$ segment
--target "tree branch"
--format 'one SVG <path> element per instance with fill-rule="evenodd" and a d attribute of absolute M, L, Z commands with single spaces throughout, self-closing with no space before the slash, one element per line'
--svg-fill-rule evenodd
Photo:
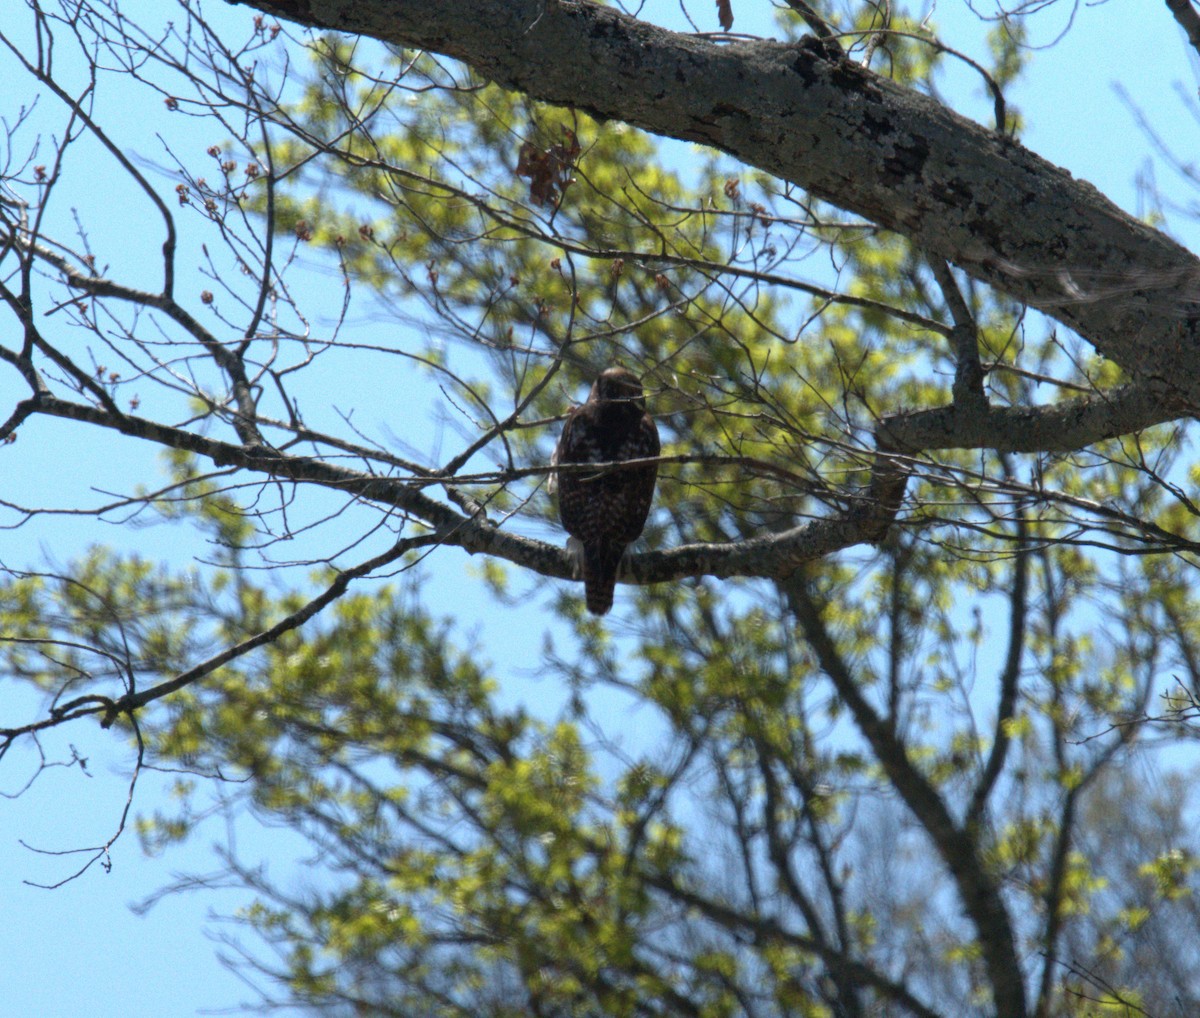
<path fill-rule="evenodd" d="M 1023 515 L 1018 513 L 1016 519 L 1017 549 L 1013 562 L 1013 579 L 1010 601 L 1009 645 L 999 681 L 1000 693 L 990 752 L 983 771 L 973 791 L 963 825 L 977 836 L 983 820 L 988 799 L 1002 771 L 1012 739 L 1008 727 L 1015 714 L 1021 667 L 1026 638 L 1026 616 L 1029 609 L 1028 597 L 1030 552 L 1027 544 L 1028 528 Z"/>
<path fill-rule="evenodd" d="M 1196 51 L 1200 54 L 1200 17 L 1193 5 L 1191 0 L 1165 0 L 1166 5 L 1185 32 L 1189 42 Z"/>
<path fill-rule="evenodd" d="M 918 1000 L 905 985 L 886 978 L 869 966 L 845 957 L 842 953 L 818 940 L 789 931 L 767 914 L 748 915 L 711 896 L 686 886 L 672 874 L 649 871 L 643 875 L 647 884 L 656 888 L 670 899 L 694 909 L 710 921 L 738 936 L 750 935 L 757 946 L 776 944 L 795 946 L 819 956 L 831 966 L 840 966 L 847 976 L 872 989 L 881 997 L 894 1002 L 916 1018 L 944 1018 L 940 1014 Z"/>
<path fill-rule="evenodd" d="M 860 691 L 859 685 L 839 653 L 807 589 L 805 577 L 796 574 L 782 584 L 789 603 L 821 667 L 829 677 L 895 789 L 922 826 L 953 877 L 963 908 L 975 929 L 997 1014 L 1010 1018 L 1022 1018 L 1029 1014 L 1012 924 L 998 888 L 980 860 L 977 842 L 955 823 L 937 790 L 910 760 L 904 744 L 890 724 L 881 718 Z"/>
<path fill-rule="evenodd" d="M 884 417 L 877 428 L 879 441 L 890 449 L 912 453 L 942 449 L 991 449 L 1001 452 L 1072 452 L 1100 441 L 1124 435 L 1175 419 L 1179 408 L 1168 405 L 1146 386 L 1134 384 L 1060 403 L 1038 406 L 994 407 L 969 403 L 926 410 L 907 411 Z"/>
<path fill-rule="evenodd" d="M 313 27 L 367 35 L 395 44 L 432 50 L 463 61 L 488 78 L 540 100 L 583 110 L 600 119 L 618 119 L 656 134 L 710 145 L 912 239 L 914 243 L 1071 327 L 1136 378 L 1144 378 L 1156 389 L 1200 405 L 1200 349 L 1193 312 L 1200 262 L 1179 244 L 1120 210 L 1092 187 L 1018 144 L 949 110 L 932 98 L 835 57 L 813 39 L 794 45 L 762 40 L 728 43 L 671 32 L 586 0 L 408 0 L 244 0 L 251 7 Z"/>

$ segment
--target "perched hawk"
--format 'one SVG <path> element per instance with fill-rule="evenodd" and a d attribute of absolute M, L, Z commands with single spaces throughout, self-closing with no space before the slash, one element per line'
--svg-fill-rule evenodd
<path fill-rule="evenodd" d="M 627 545 L 641 535 L 651 505 L 658 467 L 654 463 L 626 468 L 612 467 L 594 472 L 582 471 L 559 472 L 556 478 L 560 515 L 564 528 L 571 537 L 567 547 L 581 557 L 587 609 L 598 616 L 611 609 L 618 566 Z M 633 373 L 617 366 L 603 371 L 594 382 L 587 402 L 569 412 L 551 464 L 609 463 L 656 457 L 661 449 L 657 429 L 646 409 L 642 385 Z"/>

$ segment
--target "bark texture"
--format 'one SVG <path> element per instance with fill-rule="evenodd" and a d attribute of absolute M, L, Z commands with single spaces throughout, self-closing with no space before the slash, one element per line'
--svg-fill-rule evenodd
<path fill-rule="evenodd" d="M 720 42 L 666 30 L 582 0 L 244 0 L 249 6 L 305 25 L 363 35 L 453 56 L 492 80 L 545 101 L 578 108 L 602 119 L 618 119 L 656 134 L 711 145 L 892 230 L 977 277 L 1071 327 L 1148 389 L 1148 394 L 1177 414 L 1200 402 L 1200 355 L 1194 314 L 1200 294 L 1200 262 L 1182 246 L 1123 212 L 1092 187 L 1012 140 L 958 115 L 933 99 L 831 55 L 813 40 L 794 45 L 766 41 Z"/>

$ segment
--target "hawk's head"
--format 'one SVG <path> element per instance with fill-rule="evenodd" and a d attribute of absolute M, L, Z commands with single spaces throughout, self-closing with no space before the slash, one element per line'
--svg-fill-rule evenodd
<path fill-rule="evenodd" d="M 642 384 L 632 372 L 622 367 L 610 367 L 601 373 L 593 384 L 589 399 L 596 402 L 627 402 L 644 412 L 645 402 Z"/>

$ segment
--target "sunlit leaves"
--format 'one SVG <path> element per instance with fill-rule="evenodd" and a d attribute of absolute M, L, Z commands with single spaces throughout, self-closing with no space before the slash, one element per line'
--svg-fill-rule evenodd
<path fill-rule="evenodd" d="M 1122 899 L 1079 817 L 1145 717 L 1162 676 L 1194 672 L 1200 610 L 1192 591 L 1194 521 L 1180 431 L 1164 427 L 1066 455 L 1003 455 L 987 449 L 915 451 L 907 500 L 896 527 L 877 545 L 806 565 L 785 583 L 700 578 L 627 592 L 632 611 L 599 622 L 564 588 L 541 662 L 568 704 L 526 695 L 451 623 L 430 615 L 414 568 L 399 586 L 362 581 L 307 625 L 229 662 L 137 716 L 152 761 L 194 773 L 140 829 L 152 848 L 197 835 L 216 807 L 297 830 L 330 866 L 329 880 L 299 896 L 236 869 L 260 897 L 241 917 L 279 951 L 290 990 L 301 1002 L 420 1014 L 438 1000 L 448 1013 L 634 1014 L 649 1001 L 685 1014 L 900 1012 L 902 990 L 954 1013 L 990 1008 L 982 931 L 962 918 L 963 868 L 1012 916 L 1022 986 L 1043 959 L 1057 986 L 1056 948 L 1064 936 L 1099 965 L 1121 960 L 1123 940 L 1154 926 L 1154 907 L 1188 898 L 1195 868 L 1186 849 L 1156 845 L 1122 865 L 1149 889 Z M 860 508 L 869 492 L 877 427 L 892 413 L 948 406 L 964 354 L 946 333 L 966 324 L 993 407 L 1047 406 L 1119 384 L 1118 370 L 977 283 L 932 264 L 929 253 L 712 152 L 660 145 L 631 128 L 532 103 L 432 56 L 328 38 L 313 41 L 307 82 L 287 92 L 250 160 L 225 142 L 209 149 L 211 184 L 178 184 L 177 199 L 220 226 L 211 199 L 258 216 L 290 259 L 324 259 L 355 296 L 371 287 L 405 322 L 369 341 L 438 383 L 459 436 L 487 468 L 544 468 L 560 416 L 601 365 L 622 360 L 642 374 L 669 454 L 643 548 L 752 539 Z M 58 696 L 112 696 L 165 679 L 297 612 L 340 574 L 319 564 L 291 585 L 247 562 L 263 524 L 217 475 L 179 453 L 154 504 L 165 519 L 194 524 L 209 541 L 211 567 L 193 574 L 103 552 L 0 586 L 0 629 L 8 672 Z M 834 25 L 849 57 L 928 90 L 955 55 L 932 44 L 930 28 L 885 5 L 850 3 Z M 543 478 L 464 484 L 497 525 L 543 535 L 552 506 L 536 488 Z M 832 691 L 828 663 L 797 628 L 793 580 L 805 582 L 860 704 Z M 1018 27 L 994 34 L 992 79 L 1009 85 L 1023 58 Z M 523 596 L 519 571 L 482 557 L 475 575 L 502 600 Z M 207 424 L 231 418 L 228 398 L 197 385 L 188 411 Z M 932 796 L 958 840 L 953 858 L 911 805 Z M 1167 706 L 1184 716 L 1196 704 L 1181 678 Z M 219 315 L 225 296 L 203 288 L 200 304 Z M 349 374 L 325 388 L 352 395 Z"/>

